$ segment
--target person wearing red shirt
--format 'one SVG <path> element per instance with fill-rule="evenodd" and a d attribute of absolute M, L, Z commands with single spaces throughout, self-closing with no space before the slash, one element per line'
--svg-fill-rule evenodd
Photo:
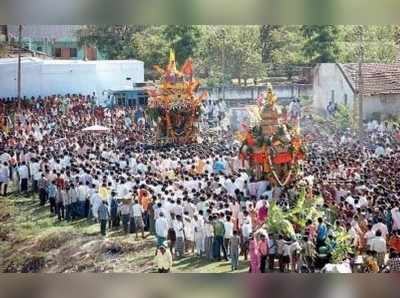
<path fill-rule="evenodd" d="M 394 250 L 396 253 L 400 253 L 400 230 L 398 230 L 390 237 L 389 244 L 390 249 Z"/>

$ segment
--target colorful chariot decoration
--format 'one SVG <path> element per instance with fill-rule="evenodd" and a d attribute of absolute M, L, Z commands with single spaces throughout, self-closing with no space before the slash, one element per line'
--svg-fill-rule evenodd
<path fill-rule="evenodd" d="M 208 96 L 207 92 L 203 92 L 200 96 L 196 95 L 200 84 L 198 80 L 193 79 L 193 67 L 191 58 L 187 59 L 181 69 L 177 70 L 174 52 L 171 50 L 168 64 L 165 69 L 155 66 L 155 70 L 161 75 L 161 81 L 158 87 L 148 89 L 149 98 L 148 107 L 146 112 L 150 119 L 155 123 L 156 133 L 156 142 L 161 143 L 188 144 L 197 142 L 198 132 L 198 121 L 200 116 L 201 108 L 204 99 Z"/>
<path fill-rule="evenodd" d="M 267 92 L 258 98 L 258 104 L 261 111 L 261 119 L 260 124 L 250 128 L 246 128 L 242 136 L 242 144 L 240 150 L 240 159 L 249 171 L 259 179 L 267 179 L 274 185 L 285 186 L 296 176 L 300 168 L 301 161 L 305 158 L 305 151 L 300 134 L 300 130 L 299 119 L 294 119 L 289 117 L 287 109 L 277 104 L 277 98 L 272 89 L 272 87 L 269 83 Z"/>

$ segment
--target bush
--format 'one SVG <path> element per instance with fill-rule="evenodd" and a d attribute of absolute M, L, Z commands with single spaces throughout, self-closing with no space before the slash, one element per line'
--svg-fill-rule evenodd
<path fill-rule="evenodd" d="M 349 108 L 346 105 L 340 104 L 338 106 L 337 112 L 336 112 L 334 121 L 337 128 L 344 129 L 351 128 L 352 120 L 351 112 Z"/>
<path fill-rule="evenodd" d="M 386 118 L 385 120 L 392 123 L 400 123 L 400 116 L 399 116 L 395 114 L 389 114 Z"/>
<path fill-rule="evenodd" d="M 300 96 L 300 101 L 302 105 L 308 105 L 312 103 L 312 97 L 308 96 Z"/>

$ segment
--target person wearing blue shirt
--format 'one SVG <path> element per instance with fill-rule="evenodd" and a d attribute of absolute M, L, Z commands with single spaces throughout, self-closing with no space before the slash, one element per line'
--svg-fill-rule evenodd
<path fill-rule="evenodd" d="M 324 245 L 328 234 L 328 230 L 326 224 L 324 223 L 322 218 L 318 218 L 318 222 L 317 235 L 317 248 L 318 248 Z"/>
<path fill-rule="evenodd" d="M 98 209 L 98 217 L 100 224 L 100 229 L 101 235 L 106 236 L 106 231 L 107 223 L 109 219 L 109 212 L 108 208 L 105 203 L 106 202 L 101 201 L 101 204 Z"/>
<path fill-rule="evenodd" d="M 222 161 L 218 159 L 216 159 L 216 160 L 213 167 L 214 173 L 219 174 L 224 172 L 225 168 L 225 167 Z"/>
<path fill-rule="evenodd" d="M 58 190 L 56 186 L 55 181 L 52 181 L 48 186 L 47 192 L 50 204 L 50 212 L 53 214 L 55 214 L 56 210 L 56 199 L 58 195 Z"/>

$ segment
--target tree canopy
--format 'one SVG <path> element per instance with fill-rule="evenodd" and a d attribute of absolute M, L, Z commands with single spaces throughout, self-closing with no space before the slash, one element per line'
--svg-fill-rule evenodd
<path fill-rule="evenodd" d="M 173 25 L 157 26 L 118 25 L 89 25 L 80 30 L 77 34 L 80 45 L 94 45 L 109 59 L 136 59 L 144 61 L 146 78 L 155 79 L 152 69 L 153 65 L 164 66 L 168 58 L 169 49 L 175 49 L 178 66 L 182 64 L 186 58 L 192 57 L 194 62 L 196 75 L 210 85 L 230 84 L 234 82 L 245 85 L 249 78 L 258 81 L 268 76 L 284 76 L 291 78 L 302 66 L 312 66 L 317 63 L 332 62 L 357 62 L 359 58 L 359 39 L 356 33 L 356 26 L 324 25 L 326 26 L 304 25 L 279 26 L 275 25 L 249 26 Z M 387 63 L 394 62 L 398 53 L 400 41 L 400 31 L 399 26 L 364 26 L 365 46 L 364 56 L 366 62 L 380 62 Z"/>

